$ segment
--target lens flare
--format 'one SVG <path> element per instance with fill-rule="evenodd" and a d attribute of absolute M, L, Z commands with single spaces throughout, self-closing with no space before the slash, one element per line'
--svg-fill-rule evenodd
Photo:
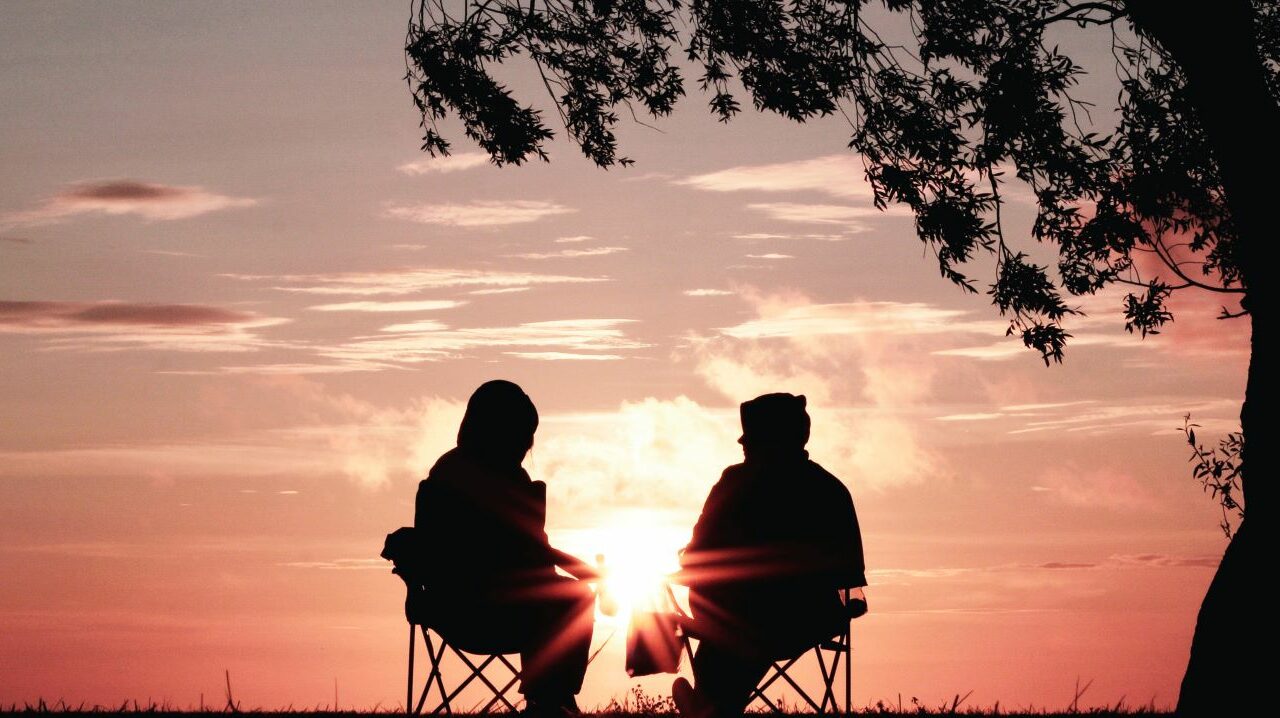
<path fill-rule="evenodd" d="M 614 509 L 605 514 L 601 521 L 592 527 L 558 532 L 552 539 L 561 543 L 564 549 L 590 561 L 592 556 L 605 567 L 605 579 L 598 588 L 598 607 L 607 613 L 610 604 L 616 605 L 616 618 L 626 621 L 633 609 L 651 606 L 662 597 L 666 576 L 679 568 L 678 552 L 689 541 L 689 519 L 649 509 Z"/>

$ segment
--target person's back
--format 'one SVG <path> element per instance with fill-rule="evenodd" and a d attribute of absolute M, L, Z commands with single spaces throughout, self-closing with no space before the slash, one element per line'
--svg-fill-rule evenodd
<path fill-rule="evenodd" d="M 754 635 L 774 649 L 785 653 L 814 640 L 814 634 L 838 624 L 844 614 L 837 592 L 838 588 L 864 585 L 859 527 L 850 494 L 841 482 L 802 452 L 792 456 L 752 460 L 727 468 L 709 497 L 686 552 L 692 575 L 704 577 L 692 581 L 698 602 L 716 607 L 716 611 L 703 610 L 733 625 L 726 628 L 740 635 Z"/>
<path fill-rule="evenodd" d="M 521 465 L 532 444 L 538 421 L 536 407 L 519 386 L 502 380 L 486 382 L 471 395 L 458 435 L 457 447 L 442 455 L 419 486 L 415 508 L 415 526 L 425 583 L 426 621 L 457 649 L 479 653 L 521 653 L 521 691 L 526 697 L 526 714 L 558 718 L 578 712 L 574 696 L 580 691 L 592 636 L 594 594 L 584 580 L 591 572 L 583 562 L 550 546 L 545 531 L 545 484 L 532 481 Z M 557 565 L 576 578 L 558 576 Z"/>
<path fill-rule="evenodd" d="M 693 661 L 697 691 L 678 678 L 672 692 L 683 714 L 701 714 L 713 709 L 717 715 L 737 715 L 745 706 L 751 690 L 773 660 L 792 656 L 838 632 L 851 615 L 840 600 L 838 589 L 865 586 L 864 561 L 858 520 L 849 491 L 837 478 L 809 459 L 804 447 L 809 437 L 810 425 L 803 396 L 770 393 L 741 405 L 745 462 L 727 468 L 711 492 L 681 559 L 697 633 L 702 640 Z"/>
<path fill-rule="evenodd" d="M 538 482 L 533 482 L 519 465 L 493 465 L 459 447 L 440 457 L 425 480 L 420 483 L 416 499 L 415 526 L 438 550 L 432 551 L 436 568 L 444 580 L 437 590 L 460 594 L 486 594 L 496 591 L 507 592 L 522 585 L 545 579 L 554 572 L 554 563 L 545 532 L 545 486 Z"/>

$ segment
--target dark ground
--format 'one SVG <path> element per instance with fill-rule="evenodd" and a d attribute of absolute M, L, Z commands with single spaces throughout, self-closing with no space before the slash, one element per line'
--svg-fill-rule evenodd
<path fill-rule="evenodd" d="M 247 710 L 236 713 L 218 711 L 176 710 L 140 706 L 136 711 L 131 703 L 127 708 L 105 708 L 49 706 L 0 706 L 0 717 L 13 716 L 57 715 L 66 717 L 87 716 L 123 715 L 132 718 L 188 718 L 237 716 L 235 718 L 287 718 L 293 716 L 309 718 L 366 718 L 403 715 L 389 710 L 367 711 L 340 711 L 293 709 L 271 710 Z M 960 708 L 953 712 L 949 706 L 940 708 L 932 707 L 898 711 L 896 706 L 881 708 L 873 707 L 856 710 L 852 715 L 891 718 L 926 715 L 995 716 L 1014 718 L 1025 716 L 1044 718 L 1091 716 L 1106 718 L 1113 716 L 1150 716 L 1154 718 L 1163 718 L 1173 714 L 1144 708 L 1091 708 L 1074 711 L 1028 709 L 1024 707 L 1010 710 L 999 706 L 983 708 Z M 612 711 L 584 712 L 586 718 L 630 718 L 648 716 L 674 716 L 668 712 Z M 750 712 L 745 715 L 750 718 L 762 718 L 775 714 Z M 784 715 L 810 715 L 814 714 L 797 712 Z M 504 712 L 483 715 L 506 716 Z"/>

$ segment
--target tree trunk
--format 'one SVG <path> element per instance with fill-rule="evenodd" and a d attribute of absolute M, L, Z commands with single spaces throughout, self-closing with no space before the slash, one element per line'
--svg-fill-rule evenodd
<path fill-rule="evenodd" d="M 1280 340 L 1272 327 L 1270 290 L 1265 246 L 1274 240 L 1275 174 L 1280 168 L 1280 109 L 1269 90 L 1253 31 L 1253 10 L 1247 0 L 1228 0 L 1212 3 L 1169 3 L 1158 0 L 1129 0 L 1125 5 L 1139 30 L 1159 43 L 1184 70 L 1190 94 L 1217 161 L 1240 245 L 1246 308 L 1251 312 L 1252 330 L 1250 367 L 1241 421 L 1246 440 L 1242 481 L 1246 517 L 1229 545 L 1200 609 L 1177 709 L 1186 716 L 1242 714 L 1267 704 L 1271 698 L 1269 668 L 1275 630 L 1263 610 L 1265 576 L 1270 568 L 1265 554 L 1274 534 L 1273 502 L 1276 448 L 1267 434 L 1267 413 L 1276 404 L 1261 373 L 1272 363 L 1269 346 Z"/>

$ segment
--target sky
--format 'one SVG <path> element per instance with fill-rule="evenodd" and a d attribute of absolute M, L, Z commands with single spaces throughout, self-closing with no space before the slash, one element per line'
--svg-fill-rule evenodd
<path fill-rule="evenodd" d="M 452 444 L 467 395 L 484 380 L 504 377 L 524 386 L 543 417 L 526 469 L 548 483 L 548 529 L 554 543 L 636 575 L 668 566 L 723 467 L 738 461 L 737 403 L 769 391 L 806 394 L 814 422 L 811 455 L 850 487 L 864 531 L 871 613 L 854 624 L 854 703 L 943 702 L 972 690 L 968 705 L 1066 707 L 1078 682 L 1094 681 L 1081 702 L 1173 705 L 1200 599 L 1225 545 L 1217 508 L 1191 476 L 1181 426 L 1188 412 L 1206 440 L 1237 428 L 1249 326 L 1216 320 L 1216 297 L 1177 295 L 1175 323 L 1147 340 L 1124 333 L 1118 293 L 1080 299 L 1065 363 L 1049 367 L 1013 338 L 985 295 L 965 295 L 943 280 L 902 211 L 876 212 L 842 119 L 797 124 L 747 112 L 726 126 L 713 121 L 696 91 L 657 129 L 626 123 L 619 136 L 635 167 L 600 171 L 563 141 L 551 145 L 552 162 L 496 169 L 446 122 L 458 153 L 444 160 L 426 157 L 403 74 L 406 3 L 75 3 L 2 1 L 0 7 L 0 576 L 0 702 L 161 700 L 183 707 L 222 702 L 225 670 L 244 706 L 332 705 L 393 708 L 403 700 L 404 629 L 401 585 L 378 556 L 385 533 L 411 522 L 415 484 Z M 669 676 L 631 682 L 623 671 L 621 619 L 600 618 L 582 703 L 600 706 L 637 688 L 665 696 Z M 1093 73 L 1080 90 L 1105 108 L 1114 95 L 1101 36 L 1061 38 Z M 1033 207 L 1011 187 L 1007 233 L 1025 238 Z M 516 71 L 512 85 L 533 100 L 536 88 Z"/>

